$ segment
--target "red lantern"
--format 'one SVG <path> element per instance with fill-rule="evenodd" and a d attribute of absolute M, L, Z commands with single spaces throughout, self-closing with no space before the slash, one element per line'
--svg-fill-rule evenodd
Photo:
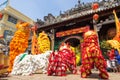
<path fill-rule="evenodd" d="M 94 14 L 93 17 L 94 20 L 98 20 L 99 16 L 98 14 Z"/>
<path fill-rule="evenodd" d="M 37 26 L 35 26 L 31 27 L 32 30 L 35 31 L 37 30 Z"/>
<path fill-rule="evenodd" d="M 3 38 L 5 36 L 1 35 L 0 34 L 0 38 Z"/>
<path fill-rule="evenodd" d="M 4 14 L 0 13 L 0 19 L 2 19 L 3 15 Z"/>
<path fill-rule="evenodd" d="M 92 9 L 95 10 L 99 8 L 99 4 L 97 3 L 95 3 L 92 5 Z"/>

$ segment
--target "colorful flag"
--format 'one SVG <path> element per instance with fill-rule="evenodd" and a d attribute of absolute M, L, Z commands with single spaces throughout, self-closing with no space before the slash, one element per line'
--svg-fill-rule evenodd
<path fill-rule="evenodd" d="M 113 12 L 115 18 L 116 30 L 116 34 L 114 38 L 112 39 L 114 40 L 118 40 L 116 41 L 120 42 L 120 23 L 115 11 L 114 9 Z"/>
<path fill-rule="evenodd" d="M 113 12 L 115 18 L 116 30 L 117 33 L 120 32 L 120 23 L 115 11 L 114 9 Z"/>
<path fill-rule="evenodd" d="M 9 0 L 7 0 L 3 2 L 1 0 L 0 5 L 0 10 L 1 10 L 6 7 L 9 3 Z"/>

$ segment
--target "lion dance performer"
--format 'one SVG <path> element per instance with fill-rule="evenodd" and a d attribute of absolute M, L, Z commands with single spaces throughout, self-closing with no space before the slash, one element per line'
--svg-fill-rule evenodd
<path fill-rule="evenodd" d="M 75 56 L 75 52 L 74 54 L 73 52 L 68 44 L 64 43 L 62 43 L 59 49 L 59 51 L 54 51 L 56 52 L 51 53 L 49 60 L 48 71 L 47 72 L 50 77 L 50 75 L 61 76 L 65 76 L 66 75 L 66 71 L 68 70 L 74 74 L 77 72 L 76 68 L 76 64 L 75 60 L 76 60 Z"/>
<path fill-rule="evenodd" d="M 84 41 L 82 45 L 82 63 L 80 71 L 81 71 L 81 77 L 84 78 L 85 78 L 91 74 L 91 69 L 94 68 L 94 65 L 100 72 L 99 76 L 103 79 L 108 79 L 108 77 L 109 77 L 107 72 L 106 69 L 106 62 L 103 56 L 102 57 L 102 52 L 101 51 L 98 43 L 98 39 L 97 35 L 95 31 L 90 30 L 90 31 L 85 32 L 84 35 Z"/>
<path fill-rule="evenodd" d="M 29 33 L 30 33 L 29 27 L 29 23 L 25 22 L 21 22 L 16 25 L 17 30 L 14 35 L 13 39 L 11 41 L 9 47 L 10 45 L 9 59 L 9 66 L 8 71 L 11 72 L 13 67 L 14 60 L 16 57 L 17 56 L 22 53 L 24 53 L 24 52 L 28 46 Z"/>
<path fill-rule="evenodd" d="M 43 31 L 40 33 L 39 34 L 37 41 L 38 39 L 37 45 L 38 43 L 38 49 L 40 53 L 45 53 L 45 52 L 50 50 L 50 40 L 47 34 Z"/>

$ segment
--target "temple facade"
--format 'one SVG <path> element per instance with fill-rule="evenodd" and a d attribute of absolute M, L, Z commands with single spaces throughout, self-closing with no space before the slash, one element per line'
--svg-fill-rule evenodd
<path fill-rule="evenodd" d="M 73 47 L 76 47 L 80 49 L 80 46 L 83 40 L 83 34 L 86 30 L 91 29 L 89 30 L 94 30 L 98 33 L 99 39 L 99 41 L 106 40 L 113 38 L 115 36 L 116 32 L 115 20 L 114 19 L 113 10 L 115 10 L 118 17 L 120 17 L 120 1 L 118 0 L 109 0 L 107 1 L 103 0 L 95 2 L 85 3 L 81 3 L 80 0 L 78 0 L 78 4 L 73 8 L 64 12 L 65 13 L 60 13 L 60 15 L 56 17 L 51 14 L 48 14 L 48 16 L 45 16 L 43 21 L 39 19 L 38 18 L 36 24 L 38 25 L 38 29 L 37 32 L 40 33 L 41 31 L 45 31 L 48 35 L 51 41 L 51 49 L 53 50 L 57 50 L 62 42 L 71 43 L 69 44 Z M 99 8 L 96 10 L 94 10 L 90 7 L 95 3 L 99 4 Z M 93 16 L 94 14 L 98 14 L 99 15 L 99 19 L 96 21 L 94 21 Z"/>

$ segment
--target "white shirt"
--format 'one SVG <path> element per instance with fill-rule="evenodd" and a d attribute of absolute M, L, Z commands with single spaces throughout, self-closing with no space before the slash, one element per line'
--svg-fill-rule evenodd
<path fill-rule="evenodd" d="M 111 61 L 107 59 L 107 67 L 111 68 L 112 66 L 111 65 Z"/>

